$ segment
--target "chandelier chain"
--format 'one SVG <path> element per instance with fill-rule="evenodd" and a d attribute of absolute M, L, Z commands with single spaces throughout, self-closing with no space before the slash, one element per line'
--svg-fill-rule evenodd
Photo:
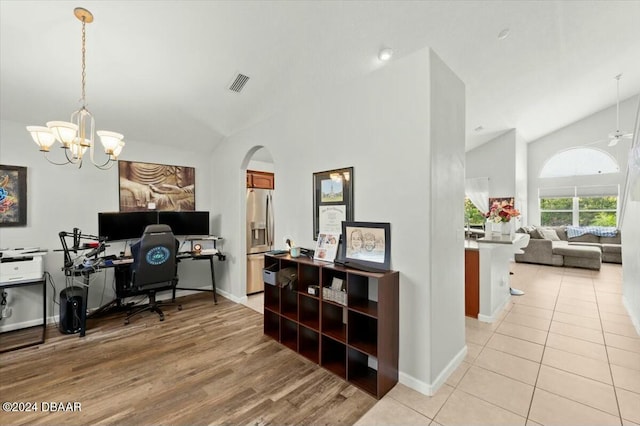
<path fill-rule="evenodd" d="M 82 92 L 81 99 L 83 108 L 86 103 L 85 81 L 86 79 L 86 65 L 85 60 L 86 50 L 85 46 L 86 40 L 86 29 L 85 31 L 86 24 L 86 20 L 83 16 L 82 21 L 82 75 L 81 73 L 82 79 Z"/>

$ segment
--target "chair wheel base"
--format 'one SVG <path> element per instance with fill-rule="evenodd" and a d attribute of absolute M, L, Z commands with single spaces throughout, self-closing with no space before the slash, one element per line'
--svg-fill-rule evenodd
<path fill-rule="evenodd" d="M 181 311 L 182 309 L 182 305 L 178 305 L 178 310 Z"/>

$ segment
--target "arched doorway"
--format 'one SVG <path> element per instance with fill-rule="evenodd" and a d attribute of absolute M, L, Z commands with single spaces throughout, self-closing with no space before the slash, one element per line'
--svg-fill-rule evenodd
<path fill-rule="evenodd" d="M 246 174 L 245 201 L 245 233 L 244 244 L 246 256 L 245 293 L 249 295 L 263 292 L 264 286 L 262 279 L 262 270 L 264 263 L 264 253 L 273 249 L 273 238 L 275 230 L 275 211 L 273 207 L 273 195 L 275 188 L 275 176 L 274 161 L 269 150 L 261 146 L 257 146 L 250 149 L 243 163 L 243 169 Z"/>

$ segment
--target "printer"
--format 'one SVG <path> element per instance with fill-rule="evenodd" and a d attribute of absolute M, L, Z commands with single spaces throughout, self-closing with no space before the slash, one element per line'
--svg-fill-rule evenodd
<path fill-rule="evenodd" d="M 4 284 L 18 281 L 29 280 L 34 280 L 41 279 L 44 273 L 43 262 L 43 257 L 47 251 L 43 251 L 37 248 L 20 248 L 22 249 L 0 250 L 0 283 Z"/>

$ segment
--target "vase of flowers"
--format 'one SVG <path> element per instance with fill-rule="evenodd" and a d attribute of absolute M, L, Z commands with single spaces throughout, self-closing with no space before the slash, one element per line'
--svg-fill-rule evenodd
<path fill-rule="evenodd" d="M 514 233 L 514 230 L 512 224 L 511 219 L 520 215 L 520 212 L 511 204 L 505 200 L 503 201 L 494 201 L 489 211 L 485 214 L 488 224 L 497 224 L 499 227 L 499 233 L 505 235 L 510 235 Z"/>

